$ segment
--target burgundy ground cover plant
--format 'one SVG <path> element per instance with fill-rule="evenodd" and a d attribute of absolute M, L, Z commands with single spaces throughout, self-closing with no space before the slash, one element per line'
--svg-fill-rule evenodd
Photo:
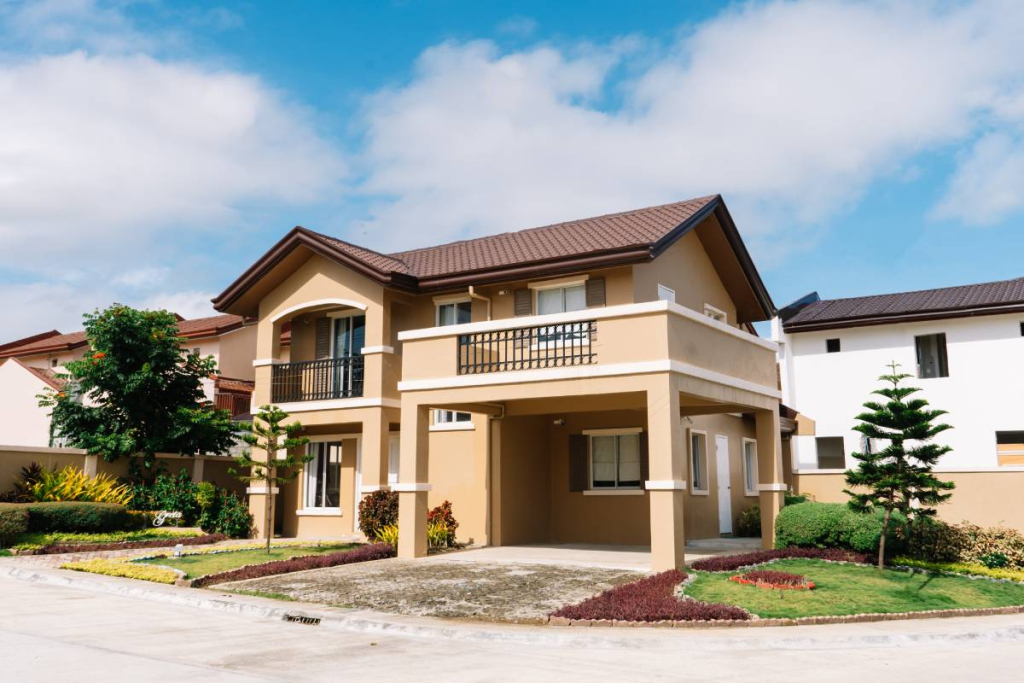
<path fill-rule="evenodd" d="M 782 589 L 813 590 L 815 583 L 809 581 L 803 576 L 783 571 L 765 570 L 757 570 L 730 577 L 730 581 L 747 585 L 753 585 L 764 588 Z"/>
<path fill-rule="evenodd" d="M 227 535 L 217 533 L 191 537 L 157 539 L 142 541 L 129 541 L 95 544 L 50 544 L 36 550 L 34 554 L 51 554 L 115 550 L 173 547 L 177 545 L 190 546 L 211 544 L 229 539 Z"/>
<path fill-rule="evenodd" d="M 671 621 L 748 620 L 751 616 L 745 611 L 735 606 L 678 599 L 674 594 L 676 586 L 688 576 L 679 570 L 670 570 L 610 589 L 599 595 L 577 604 L 561 608 L 550 615 L 575 620 L 612 620 L 642 622 Z"/>
<path fill-rule="evenodd" d="M 859 564 L 869 564 L 873 562 L 873 558 L 866 554 L 837 549 L 793 548 L 787 548 L 752 552 L 744 554 L 706 558 L 693 563 L 692 568 L 699 571 L 718 572 L 732 571 L 742 568 L 766 563 L 773 560 L 786 559 L 817 559 L 838 562 L 847 562 Z"/>
<path fill-rule="evenodd" d="M 313 569 L 325 568 L 355 563 L 394 557 L 396 551 L 390 544 L 378 543 L 336 553 L 304 556 L 247 566 L 198 578 L 192 582 L 192 587 L 203 587 L 215 584 L 257 578 Z"/>

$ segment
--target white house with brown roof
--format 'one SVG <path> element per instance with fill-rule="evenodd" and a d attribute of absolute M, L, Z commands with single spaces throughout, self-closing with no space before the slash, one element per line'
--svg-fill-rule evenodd
<path fill-rule="evenodd" d="M 51 446 L 50 421 L 46 410 L 38 406 L 38 395 L 47 387 L 60 389 L 60 375 L 69 361 L 81 359 L 89 352 L 88 343 L 84 330 L 63 335 L 55 330 L 0 345 L 0 445 L 43 447 Z M 185 339 L 183 347 L 191 351 L 213 356 L 217 362 L 218 375 L 204 380 L 204 389 L 209 400 L 237 415 L 249 412 L 253 387 L 256 329 L 237 315 L 219 315 L 179 321 L 178 334 Z"/>
<path fill-rule="evenodd" d="M 950 505 L 941 510 L 947 518 L 1006 523 L 1024 529 L 1024 508 L 1018 503 L 1024 486 L 1024 350 L 1024 278 L 1004 281 L 892 294 L 820 301 L 815 293 L 782 309 L 773 323 L 773 338 L 778 344 L 783 402 L 807 417 L 791 441 L 793 468 L 807 490 L 817 490 L 824 499 L 846 499 L 840 492 L 843 469 L 857 465 L 850 455 L 871 446 L 852 427 L 889 363 L 896 362 L 933 407 L 949 411 L 943 419 L 954 427 L 937 438 L 953 450 L 942 458 L 937 469 L 959 485 Z"/>

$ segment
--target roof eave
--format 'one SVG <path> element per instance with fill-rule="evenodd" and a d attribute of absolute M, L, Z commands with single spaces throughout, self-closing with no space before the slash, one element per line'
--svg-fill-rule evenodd
<path fill-rule="evenodd" d="M 813 321 L 783 324 L 783 331 L 787 333 L 797 333 L 892 324 L 995 315 L 1011 313 L 1024 312 L 1024 302 L 993 306 L 980 306 L 913 313 L 906 313 L 878 316 L 872 316 L 824 321 Z"/>

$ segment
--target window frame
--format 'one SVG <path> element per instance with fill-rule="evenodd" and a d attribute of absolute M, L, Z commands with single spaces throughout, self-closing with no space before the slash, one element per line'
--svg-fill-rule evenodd
<path fill-rule="evenodd" d="M 472 298 L 467 296 L 452 298 L 434 298 L 435 310 L 435 327 L 446 327 L 441 322 L 441 309 L 445 306 L 455 306 L 457 311 L 460 304 L 469 304 L 470 323 L 472 320 Z M 454 324 L 469 324 L 455 322 Z M 458 316 L 456 312 L 456 321 Z"/>
<path fill-rule="evenodd" d="M 916 379 L 940 379 L 949 377 L 948 342 L 945 332 L 933 332 L 933 333 L 914 335 L 914 341 L 916 373 Z M 934 376 L 925 376 L 922 371 L 923 367 L 921 349 L 921 340 L 932 337 L 941 338 L 941 348 L 936 341 L 936 350 L 938 365 L 938 374 Z"/>
<path fill-rule="evenodd" d="M 528 284 L 533 298 L 533 310 L 537 316 L 558 315 L 587 309 L 586 300 L 586 286 L 589 276 L 565 278 Z M 548 334 L 553 339 L 544 339 L 546 327 L 541 327 L 537 333 L 537 341 L 530 346 L 531 350 L 590 345 L 590 335 L 582 332 L 566 334 L 560 333 L 552 333 Z M 554 289 L 562 289 L 562 310 L 554 313 L 540 313 L 540 292 Z M 581 287 L 583 291 L 583 307 L 572 311 L 565 311 L 565 289 Z"/>
<path fill-rule="evenodd" d="M 748 497 L 759 497 L 759 492 L 758 488 L 759 482 L 757 440 L 746 437 L 741 438 L 743 477 L 744 487 L 744 495 Z M 748 445 L 752 446 L 753 460 L 753 472 L 751 473 L 748 461 Z M 747 487 L 751 480 L 753 483 L 753 488 Z"/>
<path fill-rule="evenodd" d="M 642 458 L 640 436 L 644 430 L 640 427 L 633 428 L 620 428 L 583 430 L 583 435 L 587 437 L 587 446 L 588 488 L 583 493 L 587 495 L 641 495 L 645 492 L 642 469 Z M 593 444 L 594 437 L 615 437 L 615 470 L 616 482 L 615 486 L 594 487 Z M 637 437 L 637 454 L 640 459 L 639 463 L 641 467 L 640 478 L 636 486 L 620 486 L 618 482 L 620 465 L 619 458 L 619 437 L 632 435 Z"/>
<path fill-rule="evenodd" d="M 826 354 L 841 353 L 842 350 L 841 345 L 841 338 L 825 338 L 826 348 Z M 835 347 L 833 350 L 832 346 L 834 342 Z"/>
<path fill-rule="evenodd" d="M 832 435 L 814 435 L 815 443 L 816 469 L 828 471 L 842 471 L 846 469 L 846 463 L 847 451 L 844 437 Z M 838 439 L 842 445 L 843 461 L 843 466 L 838 468 L 832 467 L 821 467 L 821 457 L 819 443 L 819 439 Z"/>
<path fill-rule="evenodd" d="M 690 428 L 689 432 L 688 447 L 688 463 L 690 487 L 690 493 L 693 495 L 700 495 L 705 496 L 710 495 L 710 480 L 708 468 L 708 434 L 706 430 Z M 695 475 L 694 464 L 695 463 L 694 442 L 694 437 L 702 437 L 703 443 L 703 488 L 697 487 L 697 479 Z"/>
<path fill-rule="evenodd" d="M 676 291 L 672 288 L 659 283 L 657 286 L 657 296 L 658 300 L 668 301 L 671 303 L 676 303 Z"/>
<path fill-rule="evenodd" d="M 704 314 L 714 320 L 728 325 L 728 316 L 726 312 L 716 307 L 709 303 L 705 302 L 704 307 Z"/>
<path fill-rule="evenodd" d="M 299 509 L 300 513 L 310 515 L 319 515 L 342 516 L 342 474 L 344 454 L 344 439 L 337 436 L 329 436 L 314 440 L 310 440 L 306 447 L 307 454 L 314 448 L 327 450 L 331 445 L 337 445 L 339 452 L 339 457 L 337 465 L 338 473 L 337 479 L 338 483 L 338 506 L 330 506 L 310 504 L 311 493 L 310 480 L 311 467 L 318 461 L 316 456 L 303 466 L 303 476 L 302 505 Z M 329 455 L 325 460 L 329 464 Z"/>
<path fill-rule="evenodd" d="M 445 409 L 432 409 L 432 422 L 428 431 L 470 431 L 476 428 L 472 420 L 472 414 L 468 412 L 447 410 Z M 457 419 L 465 415 L 465 419 Z"/>

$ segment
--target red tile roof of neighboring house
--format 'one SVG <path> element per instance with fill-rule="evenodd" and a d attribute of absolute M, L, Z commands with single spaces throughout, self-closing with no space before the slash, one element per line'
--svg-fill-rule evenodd
<path fill-rule="evenodd" d="M 0 357 L 30 356 L 75 349 L 86 345 L 87 341 L 85 331 L 70 333 L 47 337 L 37 341 L 22 345 L 10 347 L 0 352 Z"/>
<path fill-rule="evenodd" d="M 52 337 L 59 336 L 60 332 L 56 330 L 52 330 L 50 331 L 34 335 L 3 344 L 0 344 L 0 354 L 9 349 L 26 345 L 44 340 Z"/>
<path fill-rule="evenodd" d="M 22 362 L 18 358 L 13 358 L 12 361 L 22 367 L 52 388 L 56 390 L 63 388 L 65 381 L 57 377 L 55 372 L 52 369 L 31 367 Z"/>
<path fill-rule="evenodd" d="M 254 382 L 252 381 L 217 376 L 215 380 L 215 387 L 220 390 L 237 393 L 252 393 L 254 390 Z"/>
<path fill-rule="evenodd" d="M 923 320 L 985 315 L 1024 310 L 1024 277 L 1010 280 L 890 294 L 828 300 L 820 300 L 805 305 L 797 312 L 783 321 L 784 330 L 792 332 Z"/>
<path fill-rule="evenodd" d="M 228 310 L 265 274 L 296 248 L 301 246 L 339 262 L 384 285 L 419 293 L 459 288 L 464 286 L 649 261 L 714 212 L 757 301 L 763 319 L 774 312 L 774 307 L 720 196 L 714 195 L 674 203 L 617 213 L 390 254 L 382 254 L 299 226 L 293 229 L 214 300 L 216 310 Z"/>

